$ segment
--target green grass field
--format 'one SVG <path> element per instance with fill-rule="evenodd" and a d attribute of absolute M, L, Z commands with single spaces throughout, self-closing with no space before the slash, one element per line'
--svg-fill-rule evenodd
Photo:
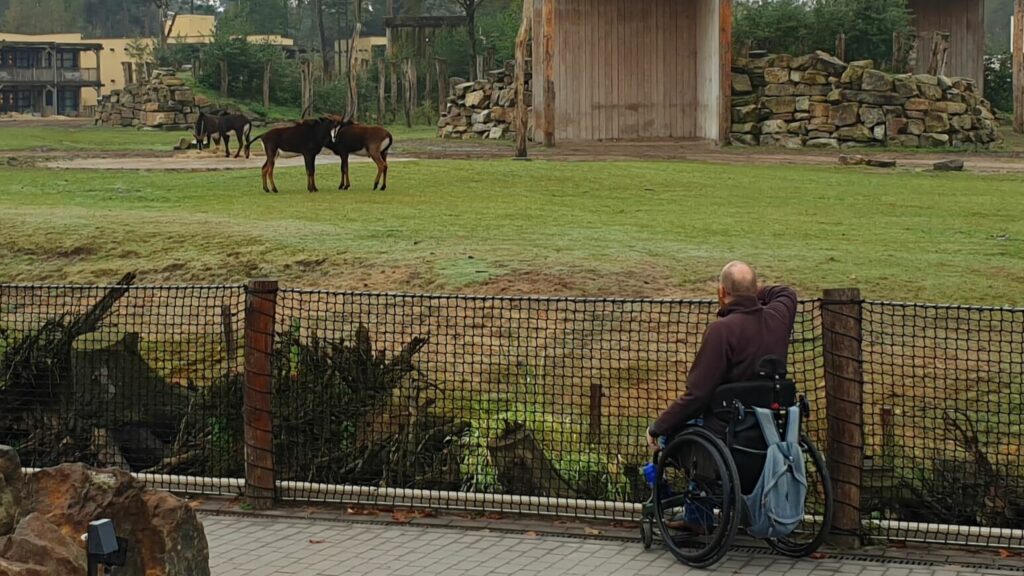
<path fill-rule="evenodd" d="M 353 191 L 336 191 L 337 170 L 320 170 L 321 193 L 306 194 L 302 169 L 279 170 L 279 196 L 261 193 L 257 170 L 187 173 L 0 169 L 0 212 L 4 217 L 4 249 L 0 258 L 0 282 L 109 282 L 128 270 L 137 270 L 143 283 L 242 281 L 253 276 L 276 276 L 286 285 L 324 288 L 605 295 L 710 295 L 719 266 L 733 257 L 753 261 L 768 280 L 793 283 L 810 297 L 823 287 L 858 286 L 868 298 L 987 304 L 1024 304 L 1019 288 L 1024 282 L 1024 200 L 1019 176 L 875 172 L 835 167 L 727 166 L 678 162 L 419 161 L 392 162 L 390 190 L 372 193 L 373 167 L 363 163 L 353 166 Z"/>

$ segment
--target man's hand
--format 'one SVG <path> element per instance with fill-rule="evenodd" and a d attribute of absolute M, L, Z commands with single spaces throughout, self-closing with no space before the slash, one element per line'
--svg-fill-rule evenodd
<path fill-rule="evenodd" d="M 648 428 L 646 433 L 647 443 L 652 452 L 658 450 L 660 446 L 659 445 L 658 438 L 652 435 L 649 428 Z"/>

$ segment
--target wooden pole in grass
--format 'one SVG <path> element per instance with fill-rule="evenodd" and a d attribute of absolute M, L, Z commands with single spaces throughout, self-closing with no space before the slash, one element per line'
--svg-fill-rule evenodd
<path fill-rule="evenodd" d="M 1015 0 L 1013 19 L 1013 44 L 1012 48 L 1013 84 L 1013 96 L 1014 108 L 1013 131 L 1019 134 L 1024 134 L 1024 0 Z"/>
<path fill-rule="evenodd" d="M 246 291 L 245 326 L 245 385 L 243 393 L 243 418 L 245 449 L 245 494 L 247 502 L 255 509 L 266 509 L 273 506 L 276 493 L 273 442 L 273 429 L 272 398 L 273 378 L 272 361 L 278 287 L 278 282 L 274 280 L 253 280 L 248 283 Z"/>
<path fill-rule="evenodd" d="M 554 70 L 555 46 L 555 13 L 554 0 L 541 0 L 543 4 L 542 9 L 543 31 L 543 121 L 542 125 L 544 146 L 551 146 L 555 145 L 555 93 Z"/>
<path fill-rule="evenodd" d="M 265 63 L 262 91 L 264 112 L 265 114 L 270 105 L 270 87 L 272 66 L 271 62 Z"/>
<path fill-rule="evenodd" d="M 435 61 L 437 81 L 438 97 L 438 106 L 439 116 L 443 117 L 447 111 L 447 99 L 449 94 L 448 85 L 447 61 L 443 58 L 437 57 Z"/>
<path fill-rule="evenodd" d="M 526 58 L 527 46 L 530 40 L 533 15 L 533 0 L 523 0 L 522 21 L 516 38 L 515 49 L 515 79 L 516 101 L 516 147 L 515 158 L 527 158 L 527 136 L 528 124 L 526 100 L 525 96 Z"/>
<path fill-rule="evenodd" d="M 847 548 L 859 548 L 861 527 L 861 491 L 864 454 L 863 423 L 862 308 L 859 289 L 825 289 L 821 306 L 822 314 L 823 348 L 825 379 L 827 431 L 827 466 L 831 476 L 834 494 L 834 510 L 831 541 L 836 545 Z"/>

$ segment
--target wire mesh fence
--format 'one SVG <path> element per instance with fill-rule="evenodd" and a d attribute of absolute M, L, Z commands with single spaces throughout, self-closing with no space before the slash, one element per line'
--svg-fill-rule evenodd
<path fill-rule="evenodd" d="M 646 425 L 684 389 L 687 372 L 717 306 L 711 301 L 458 296 L 281 290 L 275 294 L 271 444 L 278 498 L 562 514 L 633 519 L 650 492 L 638 470 L 649 457 L 643 437 Z M 75 462 L 132 470 L 159 487 L 190 493 L 239 494 L 245 487 L 244 361 L 246 290 L 244 286 L 158 287 L 0 285 L 0 443 L 15 445 L 28 468 Z M 881 538 L 1024 546 L 1024 479 L 1024 310 L 870 302 L 862 303 L 864 466 L 860 506 L 866 533 Z M 789 372 L 813 406 L 807 434 L 824 452 L 827 440 L 822 301 L 801 301 L 790 350 Z"/>
<path fill-rule="evenodd" d="M 244 292 L 241 286 L 135 288 L 127 286 L 0 286 L 0 442 L 17 448 L 24 466 L 35 469 L 72 461 L 147 474 L 157 486 L 193 492 L 233 492 L 208 478 L 243 476 L 240 410 L 242 367 L 238 345 L 244 312 Z"/>
<path fill-rule="evenodd" d="M 957 542 L 975 541 L 1019 547 L 1024 546 L 1024 391 L 1024 309 L 926 305 L 869 301 L 864 303 L 864 373 L 865 463 L 861 505 L 872 532 L 886 537 Z"/>

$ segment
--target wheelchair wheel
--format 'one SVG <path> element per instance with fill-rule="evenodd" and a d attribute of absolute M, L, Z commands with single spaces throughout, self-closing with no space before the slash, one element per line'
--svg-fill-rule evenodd
<path fill-rule="evenodd" d="M 653 541 L 653 520 L 648 520 L 646 519 L 641 521 L 640 528 L 641 538 L 641 542 L 644 550 L 648 550 L 652 547 Z"/>
<path fill-rule="evenodd" d="M 660 534 L 667 549 L 681 562 L 691 567 L 702 568 L 715 564 L 728 552 L 737 531 L 741 509 L 741 500 L 738 474 L 724 444 L 709 432 L 698 427 L 681 432 L 661 453 L 658 460 L 654 499 L 655 516 Z"/>
<path fill-rule="evenodd" d="M 783 538 L 766 540 L 770 547 L 784 555 L 797 558 L 809 556 L 816 551 L 824 542 L 832 523 L 833 505 L 833 494 L 831 482 L 824 458 L 808 437 L 804 436 L 801 439 L 801 446 L 804 456 L 808 486 L 804 520 L 793 533 Z"/>

